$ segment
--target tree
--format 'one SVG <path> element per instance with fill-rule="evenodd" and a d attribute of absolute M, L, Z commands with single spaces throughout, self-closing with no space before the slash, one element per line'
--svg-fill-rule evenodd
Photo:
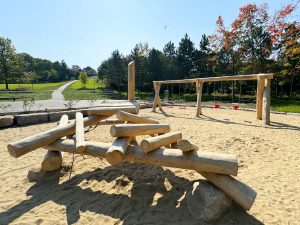
<path fill-rule="evenodd" d="M 80 66 L 76 65 L 72 65 L 70 70 L 71 74 L 71 76 L 78 78 L 79 74 L 82 70 L 81 70 Z"/>
<path fill-rule="evenodd" d="M 194 68 L 194 54 L 195 52 L 194 43 L 192 42 L 187 34 L 185 34 L 184 38 L 182 38 L 179 44 L 178 53 L 178 64 L 179 68 L 180 78 L 185 78 L 189 79 L 190 78 Z"/>
<path fill-rule="evenodd" d="M 290 96 L 292 96 L 293 90 L 293 82 L 296 75 L 300 73 L 300 28 L 299 24 L 294 23 L 287 27 L 284 33 L 284 35 L 282 35 L 282 45 L 284 49 L 281 54 L 281 57 L 284 65 L 284 69 L 282 70 L 282 74 L 290 77 Z"/>
<path fill-rule="evenodd" d="M 79 79 L 84 87 L 86 87 L 88 76 L 87 78 L 87 73 L 85 72 L 80 72 L 79 75 Z"/>
<path fill-rule="evenodd" d="M 178 73 L 178 69 L 176 60 L 177 56 L 176 50 L 175 46 L 173 42 L 169 41 L 164 47 L 163 49 L 163 53 L 164 59 L 163 65 L 165 77 L 163 78 L 172 80 L 173 79 L 177 79 Z"/>
<path fill-rule="evenodd" d="M 16 56 L 16 51 L 10 39 L 6 38 L 0 37 L 0 74 L 2 74 L 6 86 L 6 90 L 8 90 L 8 82 L 11 77 L 10 77 L 15 66 Z"/>

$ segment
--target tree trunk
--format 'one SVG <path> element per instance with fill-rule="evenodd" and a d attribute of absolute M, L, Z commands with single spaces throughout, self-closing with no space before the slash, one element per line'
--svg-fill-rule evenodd
<path fill-rule="evenodd" d="M 290 89 L 290 97 L 292 97 L 293 89 L 293 85 L 294 75 L 292 75 Z"/>
<path fill-rule="evenodd" d="M 6 90 L 8 90 L 8 81 L 9 80 L 5 79 Z"/>

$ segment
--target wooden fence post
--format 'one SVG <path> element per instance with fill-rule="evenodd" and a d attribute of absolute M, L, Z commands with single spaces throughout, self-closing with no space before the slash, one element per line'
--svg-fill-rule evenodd
<path fill-rule="evenodd" d="M 263 95 L 265 84 L 265 79 L 259 76 L 258 75 L 257 84 L 257 88 L 256 105 L 256 117 L 257 119 L 262 120 L 262 109 L 263 99 Z"/>
<path fill-rule="evenodd" d="M 199 117 L 197 116 L 202 115 L 201 101 L 202 97 L 203 86 L 203 82 L 199 81 L 201 82 L 197 81 L 196 83 L 198 88 L 197 97 L 197 109 L 196 116 Z"/>
<path fill-rule="evenodd" d="M 134 101 L 135 97 L 135 62 L 133 61 L 128 64 L 128 100 L 130 101 Z"/>
<path fill-rule="evenodd" d="M 270 125 L 270 86 L 271 80 L 267 79 L 265 79 L 265 83 L 263 95 L 263 113 L 262 118 L 264 126 L 265 125 Z"/>

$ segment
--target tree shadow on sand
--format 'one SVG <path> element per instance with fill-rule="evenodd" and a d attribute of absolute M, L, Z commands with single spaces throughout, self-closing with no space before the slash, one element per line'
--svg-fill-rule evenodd
<path fill-rule="evenodd" d="M 219 221 L 212 223 L 206 223 L 193 219 L 189 213 L 185 196 L 185 191 L 189 190 L 192 186 L 193 181 L 177 176 L 169 170 L 159 167 L 142 164 L 128 163 L 117 165 L 104 168 L 76 175 L 69 180 L 59 184 L 59 172 L 50 172 L 39 182 L 30 187 L 26 194 L 33 197 L 23 201 L 0 214 L 0 224 L 8 224 L 34 208 L 49 201 L 66 207 L 67 221 L 68 224 L 73 224 L 80 220 L 80 212 L 84 212 L 88 211 L 108 216 L 113 218 L 117 221 L 122 221 L 124 225 L 139 224 L 214 224 L 248 224 L 261 225 L 262 223 L 235 204 L 228 214 Z M 131 190 L 129 194 L 124 194 L 124 190 L 128 185 L 132 185 Z M 101 191 L 91 190 L 98 186 L 101 187 Z M 95 224 L 101 224 L 101 221 L 95 221 Z M 102 182 L 106 182 L 104 187 Z M 156 197 L 156 201 L 152 200 Z"/>

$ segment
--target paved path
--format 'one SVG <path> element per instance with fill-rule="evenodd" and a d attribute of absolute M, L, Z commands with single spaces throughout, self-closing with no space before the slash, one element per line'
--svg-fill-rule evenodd
<path fill-rule="evenodd" d="M 63 95 L 62 93 L 65 88 L 76 81 L 75 79 L 74 81 L 72 81 L 68 82 L 60 87 L 54 91 L 53 90 L 52 96 L 52 100 L 65 100 Z"/>

